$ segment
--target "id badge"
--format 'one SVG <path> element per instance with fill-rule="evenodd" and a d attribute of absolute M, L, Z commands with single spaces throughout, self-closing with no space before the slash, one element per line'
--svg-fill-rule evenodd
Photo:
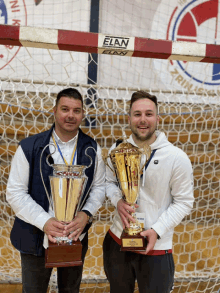
<path fill-rule="evenodd" d="M 138 221 L 141 225 L 141 226 L 144 230 L 145 220 L 145 213 L 143 213 L 135 212 L 135 215 Z"/>

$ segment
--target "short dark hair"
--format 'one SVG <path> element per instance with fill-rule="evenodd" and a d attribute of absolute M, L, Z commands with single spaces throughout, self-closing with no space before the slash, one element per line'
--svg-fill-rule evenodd
<path fill-rule="evenodd" d="M 130 113 L 133 103 L 141 99 L 149 99 L 154 102 L 154 103 L 156 106 L 157 111 L 158 109 L 157 97 L 154 95 L 149 94 L 148 92 L 142 91 L 137 91 L 133 93 L 131 97 L 129 112 Z"/>
<path fill-rule="evenodd" d="M 62 90 L 57 94 L 56 103 L 56 107 L 61 97 L 64 97 L 73 98 L 77 100 L 80 100 L 82 103 L 82 107 L 83 105 L 83 100 L 82 96 L 78 90 L 74 88 L 69 88 Z"/>

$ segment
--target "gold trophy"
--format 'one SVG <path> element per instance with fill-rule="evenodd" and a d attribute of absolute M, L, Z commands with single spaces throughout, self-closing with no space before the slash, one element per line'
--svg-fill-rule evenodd
<path fill-rule="evenodd" d="M 112 150 L 109 156 L 114 169 L 112 169 L 107 162 L 107 166 L 115 173 L 124 199 L 134 210 L 135 208 L 135 204 L 137 200 L 139 193 L 140 185 L 140 181 L 143 170 L 151 154 L 151 150 L 150 146 L 145 147 L 143 150 L 129 143 L 124 139 L 116 148 Z M 146 250 L 146 239 L 142 236 L 140 234 L 144 229 L 137 219 L 134 212 L 130 215 L 136 220 L 135 222 L 129 221 L 130 228 L 126 227 L 123 231 L 121 237 L 122 242 L 121 251 L 136 251 L 134 250 L 142 251 Z M 144 153 L 146 157 L 146 163 L 141 167 L 141 158 Z"/>
<path fill-rule="evenodd" d="M 87 154 L 87 150 L 91 148 L 96 152 L 93 147 L 88 147 L 84 154 L 90 158 L 90 166 L 57 164 L 50 164 L 48 159 L 52 154 L 47 155 L 46 161 L 49 166 L 53 168 L 53 175 L 49 176 L 52 198 L 49 195 L 43 178 L 41 165 L 42 155 L 47 146 L 42 150 L 40 161 L 40 171 L 41 177 L 47 196 L 51 210 L 53 210 L 57 220 L 67 224 L 73 220 L 77 213 L 83 205 L 84 201 L 80 202 L 88 179 L 84 171 L 92 165 L 92 158 Z M 45 254 L 45 268 L 55 267 L 78 266 L 83 264 L 81 259 L 82 255 L 82 245 L 79 239 L 75 242 L 67 237 L 55 237 L 57 242 L 53 243 L 49 241 L 49 244 Z M 87 193 L 90 191 L 90 188 Z"/>

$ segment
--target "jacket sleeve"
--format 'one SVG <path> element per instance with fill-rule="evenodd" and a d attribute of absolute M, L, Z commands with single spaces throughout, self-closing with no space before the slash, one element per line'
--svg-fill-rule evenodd
<path fill-rule="evenodd" d="M 158 219 L 156 223 L 151 226 L 157 233 L 161 237 L 167 232 L 172 229 L 180 223 L 184 217 L 190 213 L 193 206 L 194 199 L 193 190 L 193 172 L 191 163 L 188 157 L 184 152 L 180 150 L 177 154 L 174 162 L 170 182 L 170 186 L 172 201 L 168 208 L 164 211 Z"/>
<path fill-rule="evenodd" d="M 10 173 L 7 185 L 6 194 L 6 198 L 15 213 L 17 217 L 26 222 L 33 225 L 42 230 L 46 222 L 51 216 L 39 205 L 34 201 L 28 193 L 29 169 L 29 164 L 21 147 L 19 146 L 12 161 Z"/>

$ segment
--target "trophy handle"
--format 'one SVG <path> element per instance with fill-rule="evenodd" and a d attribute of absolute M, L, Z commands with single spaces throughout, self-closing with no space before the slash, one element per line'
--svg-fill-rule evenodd
<path fill-rule="evenodd" d="M 145 145 L 142 153 L 146 155 L 146 160 L 140 171 L 140 174 L 143 174 L 143 170 L 145 166 L 146 165 L 148 160 L 149 160 L 151 153 L 151 147 L 148 145 L 146 145 L 146 147 Z"/>
<path fill-rule="evenodd" d="M 108 150 L 106 149 L 102 149 L 102 157 L 104 162 L 107 167 L 109 167 L 110 170 L 114 173 L 115 173 L 115 170 L 110 166 L 108 162 L 108 158 L 110 157 L 108 154 Z"/>
<path fill-rule="evenodd" d="M 85 154 L 88 158 L 89 156 L 90 162 L 89 166 L 86 167 L 86 169 L 90 167 L 91 167 L 92 163 L 93 163 L 92 159 L 90 155 L 88 155 L 87 151 L 89 148 L 93 149 L 93 150 L 96 154 L 95 168 L 94 173 L 93 179 L 91 184 L 83 200 L 79 205 L 77 209 L 77 212 L 83 207 L 84 203 L 87 198 L 87 196 L 89 193 L 92 187 L 94 180 L 95 175 L 97 170 L 98 163 L 97 152 L 93 147 L 90 146 L 86 148 L 85 153 Z"/>
<path fill-rule="evenodd" d="M 91 167 L 91 166 L 93 162 L 93 161 L 90 155 L 88 155 L 87 151 L 89 148 L 93 149 L 96 154 L 97 154 L 96 150 L 92 147 L 90 146 L 88 147 L 87 147 L 85 151 L 85 155 L 90 159 L 90 163 L 87 167 L 86 165 L 86 169 L 90 167 Z"/>
<path fill-rule="evenodd" d="M 55 153 L 56 149 L 55 145 L 50 143 L 51 144 L 48 144 L 44 147 L 42 153 L 41 151 L 40 160 L 40 173 L 43 185 L 49 202 L 49 204 L 52 210 L 53 210 L 52 200 L 51 197 L 50 197 L 48 192 L 43 178 L 42 169 L 42 157 L 44 152 L 47 147 L 49 147 L 49 145 L 53 146 L 55 150 L 54 149 L 54 153 L 53 151 L 51 155 L 50 153 L 46 158 L 46 161 L 49 166 L 51 167 L 53 166 L 49 163 L 48 158 L 53 154 Z"/>

